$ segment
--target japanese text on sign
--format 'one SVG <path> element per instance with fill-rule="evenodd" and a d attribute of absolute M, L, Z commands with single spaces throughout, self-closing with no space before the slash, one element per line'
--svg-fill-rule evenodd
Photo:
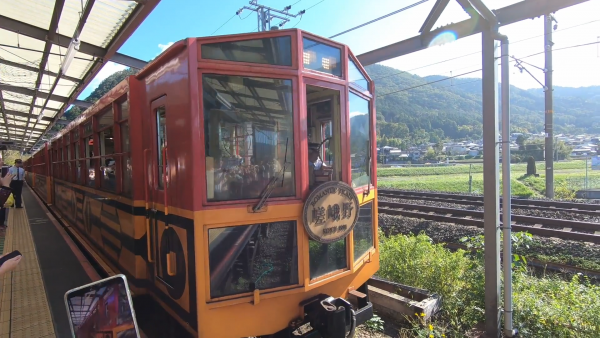
<path fill-rule="evenodd" d="M 304 208 L 304 225 L 310 237 L 315 240 L 324 243 L 328 243 L 336 241 L 346 237 L 353 228 L 357 220 L 358 214 L 358 199 L 353 189 L 343 182 L 329 182 L 318 187 L 311 193 L 306 202 Z"/>

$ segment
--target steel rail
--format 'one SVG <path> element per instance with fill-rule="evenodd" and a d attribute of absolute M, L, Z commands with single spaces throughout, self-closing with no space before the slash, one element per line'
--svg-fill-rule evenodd
<path fill-rule="evenodd" d="M 483 196 L 462 195 L 446 193 L 426 192 L 401 191 L 381 189 L 377 192 L 379 196 L 412 199 L 418 199 L 436 201 L 460 204 L 479 205 L 483 205 Z M 600 205 L 596 204 L 591 204 L 572 202 L 541 200 L 534 200 L 522 198 L 512 198 L 511 201 L 514 207 L 519 206 L 519 208 L 540 207 L 555 211 L 576 212 L 587 214 L 600 216 Z M 592 210 L 592 214 L 587 212 Z"/>
<path fill-rule="evenodd" d="M 532 225 L 520 224 L 513 224 L 512 227 L 515 231 L 521 231 L 544 237 L 555 237 L 563 239 L 576 240 L 600 244 L 600 235 L 596 234 L 577 232 L 571 231 L 575 229 L 579 230 L 596 231 L 600 230 L 600 223 L 592 223 L 526 216 L 521 216 L 513 215 L 513 221 L 516 222 L 528 223 Z M 379 201 L 378 211 L 382 214 L 386 214 L 431 220 L 441 222 L 453 223 L 484 228 L 483 212 L 461 209 L 442 208 L 426 206 Z M 561 227 L 563 230 L 555 229 L 543 228 L 543 226 Z"/>

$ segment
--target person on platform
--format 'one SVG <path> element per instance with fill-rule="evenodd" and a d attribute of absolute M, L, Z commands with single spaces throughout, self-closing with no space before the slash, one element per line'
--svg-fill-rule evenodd
<path fill-rule="evenodd" d="M 7 172 L 2 178 L 1 182 L 2 186 L 0 189 L 0 229 L 5 227 L 6 217 L 6 208 L 14 205 L 14 199 L 12 195 L 12 192 L 9 186 L 12 181 L 12 175 Z M 0 169 L 3 165 L 3 161 L 0 158 Z"/>
<path fill-rule="evenodd" d="M 22 208 L 22 191 L 24 179 L 24 170 L 22 167 L 22 160 L 18 158 L 15 162 L 14 166 L 9 169 L 9 173 L 14 176 L 10 185 L 15 201 L 15 208 Z"/>
<path fill-rule="evenodd" d="M 22 257 L 21 255 L 18 256 L 13 258 L 6 261 L 1 265 L 0 266 L 0 278 L 2 278 L 4 274 L 11 271 L 15 269 L 19 263 L 21 261 Z M 4 256 L 5 255 L 1 255 L 0 258 Z"/>

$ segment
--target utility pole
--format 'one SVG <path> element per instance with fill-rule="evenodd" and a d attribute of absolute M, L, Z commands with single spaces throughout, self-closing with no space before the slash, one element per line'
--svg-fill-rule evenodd
<path fill-rule="evenodd" d="M 279 19 L 282 21 L 277 24 L 276 29 L 283 27 L 291 18 L 295 18 L 304 14 L 305 10 L 300 11 L 296 14 L 292 14 L 288 12 L 291 8 L 291 5 L 286 6 L 283 10 L 279 10 L 266 6 L 258 4 L 258 0 L 252 0 L 249 2 L 249 6 L 245 6 L 239 9 L 235 14 L 240 15 L 243 11 L 245 9 L 256 12 L 257 16 L 258 30 L 259 32 L 271 30 L 271 21 L 274 19 Z"/>
<path fill-rule="evenodd" d="M 544 15 L 544 33 L 545 69 L 545 138 L 546 188 L 546 197 L 550 198 L 554 198 L 553 175 L 554 144 L 553 129 L 553 105 L 552 62 L 552 49 L 553 45 L 552 38 L 552 23 L 556 19 L 550 14 Z"/>

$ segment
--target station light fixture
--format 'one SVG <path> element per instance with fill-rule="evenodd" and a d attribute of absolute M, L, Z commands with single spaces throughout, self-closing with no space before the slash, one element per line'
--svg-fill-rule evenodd
<path fill-rule="evenodd" d="M 62 74 L 66 74 L 67 71 L 70 65 L 74 58 L 77 51 L 79 51 L 80 43 L 79 39 L 75 38 L 73 38 L 70 43 L 67 52 L 65 56 L 60 70 Z"/>

